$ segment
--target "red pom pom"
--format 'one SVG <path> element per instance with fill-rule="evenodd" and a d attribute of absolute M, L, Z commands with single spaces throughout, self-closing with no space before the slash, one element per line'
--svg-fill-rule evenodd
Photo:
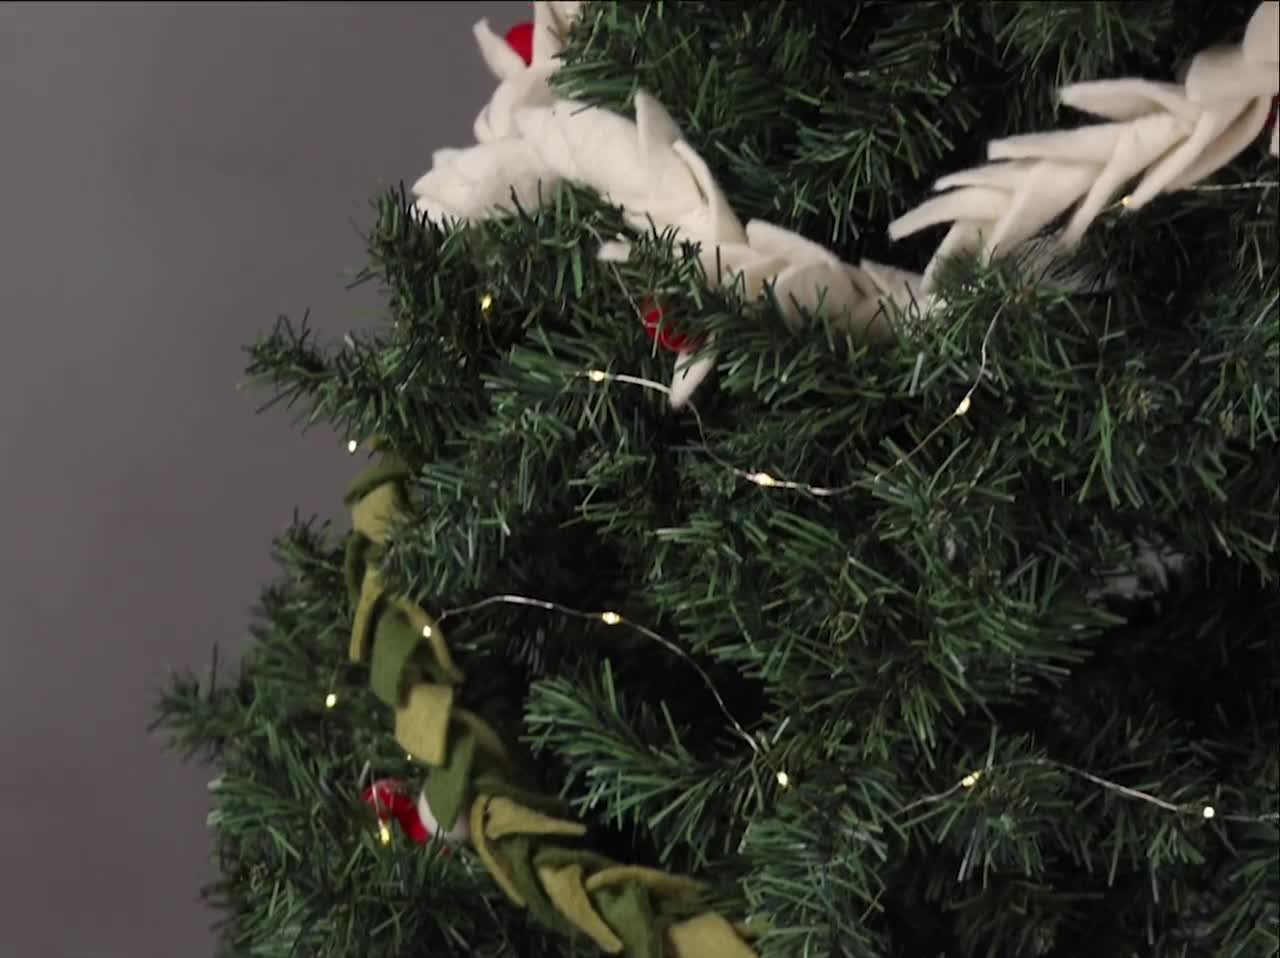
<path fill-rule="evenodd" d="M 646 299 L 642 307 L 644 311 L 643 323 L 647 334 L 651 340 L 656 340 L 661 347 L 670 351 L 677 353 L 696 346 L 698 342 L 687 335 L 674 332 L 670 327 L 663 323 L 664 313 L 661 308 L 653 303 L 651 299 Z"/>
<path fill-rule="evenodd" d="M 505 34 L 505 40 L 512 49 L 520 55 L 526 65 L 531 64 L 533 52 L 533 37 L 534 25 L 531 21 L 515 25 Z"/>
<path fill-rule="evenodd" d="M 431 840 L 431 832 L 424 824 L 419 814 L 416 802 L 403 784 L 394 779 L 381 779 L 365 789 L 362 795 L 363 800 L 374 809 L 380 821 L 385 822 L 391 818 L 395 818 L 406 836 L 416 844 L 425 844 Z"/>

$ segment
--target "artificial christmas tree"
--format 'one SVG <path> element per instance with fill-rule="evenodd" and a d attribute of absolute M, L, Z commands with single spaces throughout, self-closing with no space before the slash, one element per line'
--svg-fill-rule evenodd
<path fill-rule="evenodd" d="M 278 545 L 286 575 L 265 593 L 253 642 L 229 685 L 176 677 L 157 714 L 180 748 L 217 760 L 214 813 L 228 956 L 623 955 L 634 958 L 974 956 L 1267 957 L 1280 946 L 1280 676 L 1278 227 L 1273 99 L 1280 90 L 1280 21 L 1276 3 L 850 3 L 780 3 L 539 3 L 531 27 L 475 36 L 500 85 L 476 121 L 474 146 L 439 152 L 417 183 L 379 199 L 366 276 L 387 292 L 386 328 L 328 351 L 285 322 L 251 349 L 251 372 L 370 457 L 349 491 L 350 533 L 300 522 Z"/>

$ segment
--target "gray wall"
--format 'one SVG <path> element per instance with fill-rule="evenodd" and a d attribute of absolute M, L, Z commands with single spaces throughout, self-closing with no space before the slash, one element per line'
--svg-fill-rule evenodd
<path fill-rule="evenodd" d="M 239 644 L 258 588 L 272 575 L 268 545 L 295 509 L 332 515 L 352 467 L 338 438 L 321 430 L 300 438 L 282 411 L 255 417 L 257 396 L 236 392 L 246 345 L 279 314 L 311 310 L 317 329 L 331 336 L 370 323 L 376 304 L 370 292 L 344 292 L 344 275 L 363 263 L 358 227 L 369 222 L 367 200 L 387 184 L 417 178 L 436 147 L 471 143 L 470 122 L 493 86 L 470 37 L 470 25 L 487 14 L 499 30 L 529 15 L 526 3 L 106 4 L 0 3 L 0 514 L 5 536 L 0 594 L 0 957 L 9 958 L 197 958 L 213 954 L 210 917 L 195 903 L 198 886 L 209 878 L 205 772 L 183 767 L 144 734 L 150 693 L 174 666 L 204 666 L 213 643 Z"/>

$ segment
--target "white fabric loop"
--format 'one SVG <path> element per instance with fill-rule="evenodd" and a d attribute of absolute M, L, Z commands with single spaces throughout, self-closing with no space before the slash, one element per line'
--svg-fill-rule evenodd
<path fill-rule="evenodd" d="M 1071 130 L 1008 137 L 989 144 L 988 158 L 998 162 L 938 180 L 935 190 L 957 189 L 929 200 L 890 224 L 890 237 L 897 240 L 943 221 L 955 224 L 925 271 L 924 287 L 928 291 L 942 256 L 981 245 L 988 258 L 1041 232 L 1055 217 L 1075 206 L 1075 212 L 1057 240 L 1065 250 L 1074 247 L 1123 185 L 1136 177 L 1142 177 L 1124 201 L 1128 210 L 1140 209 L 1161 193 L 1188 188 L 1228 164 L 1262 132 L 1274 98 L 1280 91 L 1280 1 L 1266 0 L 1255 10 L 1240 46 L 1211 48 L 1195 56 L 1183 85 L 1128 79 L 1072 84 L 1060 90 L 1062 104 L 1113 121 Z M 1279 154 L 1276 132 L 1272 132 L 1271 153 Z"/>
<path fill-rule="evenodd" d="M 677 124 L 657 100 L 641 90 L 635 94 L 635 120 L 554 96 L 550 88 L 567 29 L 580 12 L 580 2 L 536 2 L 532 62 L 528 65 L 482 20 L 473 30 L 482 55 L 500 85 L 475 121 L 476 146 L 436 152 L 431 169 L 412 186 L 417 209 L 429 219 L 479 220 L 510 212 L 512 195 L 527 208 L 549 200 L 562 180 L 582 184 L 622 209 L 628 226 L 639 232 L 675 230 L 677 240 L 695 243 L 709 282 L 740 283 L 747 297 L 759 297 L 771 285 L 785 319 L 795 328 L 807 313 L 821 312 L 850 333 L 877 339 L 892 335 L 885 308 L 889 304 L 928 313 L 936 267 L 946 256 L 983 247 L 984 255 L 1023 249 L 1057 216 L 1076 207 L 1057 243 L 1058 251 L 1076 244 L 1123 184 L 1142 176 L 1125 205 L 1136 210 L 1161 192 L 1189 187 L 1228 163 L 1261 132 L 1273 96 L 1280 92 L 1280 0 L 1263 0 L 1238 47 L 1208 49 L 1194 58 L 1184 85 L 1127 79 L 1074 84 L 1060 90 L 1062 103 L 1110 121 L 1078 129 L 1008 137 L 989 144 L 989 164 L 941 178 L 934 187 L 943 192 L 892 222 L 889 233 L 896 240 L 937 224 L 952 223 L 923 276 L 873 263 L 848 264 L 820 245 L 764 220 L 741 224 L 704 159 L 685 141 Z M 671 384 L 670 405 L 681 407 L 716 365 L 710 346 L 697 355 L 680 352 Z M 604 243 L 597 254 L 602 261 L 626 261 L 631 245 L 621 238 Z M 1036 255 L 1048 263 L 1055 250 L 1042 248 Z M 1280 153 L 1274 132 L 1270 151 Z"/>

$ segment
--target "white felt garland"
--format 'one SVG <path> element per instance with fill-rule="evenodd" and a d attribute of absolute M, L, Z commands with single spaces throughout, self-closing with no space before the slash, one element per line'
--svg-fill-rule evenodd
<path fill-rule="evenodd" d="M 945 256 L 981 246 L 985 257 L 1020 245 L 1074 205 L 1075 211 L 1058 239 L 1063 249 L 1073 247 L 1126 183 L 1141 175 L 1141 179 L 1124 201 L 1126 209 L 1137 210 L 1162 193 L 1188 188 L 1226 165 L 1259 136 L 1270 114 L 1272 98 L 1280 93 L 1280 2 L 1268 0 L 1257 7 L 1240 45 L 1207 49 L 1193 59 L 1183 85 L 1128 79 L 1070 84 L 1059 92 L 1063 104 L 1112 121 L 1070 130 L 1014 136 L 990 142 L 988 156 L 994 163 L 942 177 L 934 188 L 950 191 L 926 202 L 890 224 L 890 237 L 896 240 L 942 222 L 954 223 L 925 270 L 924 287 L 928 289 L 936 267 Z M 1270 153 L 1280 157 L 1280 129 L 1272 131 Z"/>
<path fill-rule="evenodd" d="M 1239 47 L 1209 50 L 1195 58 L 1184 86 L 1129 80 L 1075 84 L 1062 89 L 1063 102 L 1117 122 L 1069 131 L 1008 138 L 991 143 L 990 158 L 1005 161 L 942 178 L 935 188 L 956 190 L 930 200 L 890 225 L 894 240 L 940 222 L 955 223 L 922 276 L 867 261 L 852 265 L 798 234 L 761 220 L 741 224 L 704 160 L 685 141 L 676 123 L 655 99 L 641 90 L 635 96 L 635 121 L 596 107 L 557 98 L 549 88 L 568 27 L 580 12 L 581 2 L 536 2 L 532 57 L 529 65 L 481 20 L 474 30 L 482 55 L 500 85 L 475 122 L 476 146 L 435 152 L 431 169 L 413 186 L 417 209 L 429 219 L 479 220 L 509 212 L 512 193 L 528 209 L 549 200 L 560 181 L 575 181 L 622 208 L 628 224 L 638 231 L 674 229 L 680 239 L 699 244 L 702 268 L 725 284 L 741 281 L 748 295 L 761 295 L 770 283 L 786 318 L 794 324 L 820 308 L 848 330 L 876 339 L 890 335 L 883 308 L 886 303 L 929 305 L 934 270 L 943 257 L 983 244 L 987 254 L 1024 246 L 1054 218 L 1084 198 L 1059 242 L 1067 246 L 1078 240 L 1116 190 L 1133 175 L 1148 171 L 1126 205 L 1133 210 L 1164 191 L 1188 187 L 1233 159 L 1262 129 L 1272 97 L 1280 90 L 1280 0 L 1260 4 Z M 680 352 L 671 386 L 670 405 L 679 409 L 715 366 L 714 351 Z M 603 260 L 627 259 L 628 243 L 607 241 L 598 253 Z"/>

